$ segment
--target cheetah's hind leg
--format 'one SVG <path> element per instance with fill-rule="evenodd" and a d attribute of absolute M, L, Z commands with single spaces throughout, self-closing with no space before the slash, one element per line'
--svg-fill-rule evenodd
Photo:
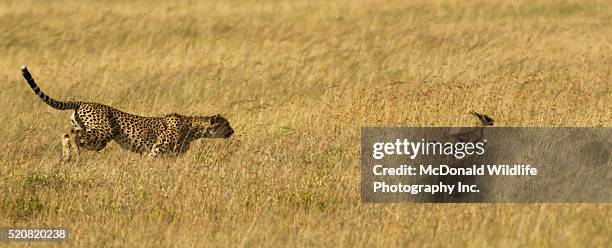
<path fill-rule="evenodd" d="M 76 138 L 74 132 L 72 131 L 69 133 L 65 133 L 62 137 L 62 157 L 61 161 L 64 162 L 68 162 L 72 160 L 73 157 L 75 162 L 76 162 L 80 161 L 79 150 L 79 148 L 76 142 Z"/>
<path fill-rule="evenodd" d="M 72 147 L 70 135 L 68 133 L 64 133 L 62 137 L 62 156 L 61 161 L 64 162 L 69 162 L 71 158 L 71 149 Z"/>

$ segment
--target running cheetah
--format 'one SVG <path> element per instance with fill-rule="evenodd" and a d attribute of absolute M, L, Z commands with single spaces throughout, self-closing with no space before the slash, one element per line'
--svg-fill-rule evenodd
<path fill-rule="evenodd" d="M 21 69 L 23 76 L 36 95 L 44 102 L 53 108 L 61 110 L 75 110 L 71 116 L 72 130 L 62 136 L 63 160 L 71 160 L 71 150 L 76 150 L 77 156 L 79 148 L 96 151 L 101 151 L 112 139 L 123 148 L 138 153 L 148 153 L 148 157 L 157 157 L 161 155 L 177 155 L 185 152 L 192 141 L 202 138 L 230 138 L 234 132 L 227 119 L 220 115 L 204 116 L 186 116 L 174 113 L 161 117 L 143 117 L 127 113 L 106 105 L 97 103 L 74 101 L 58 101 L 44 94 L 35 82 L 27 68 L 23 65 Z"/>

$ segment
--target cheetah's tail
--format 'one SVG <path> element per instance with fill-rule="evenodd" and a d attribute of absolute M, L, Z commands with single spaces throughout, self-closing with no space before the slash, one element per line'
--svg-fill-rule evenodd
<path fill-rule="evenodd" d="M 64 102 L 56 100 L 46 95 L 42 91 L 35 82 L 27 68 L 25 66 L 21 66 L 22 75 L 25 79 L 36 95 L 38 95 L 41 99 L 43 101 L 50 106 L 56 109 L 62 110 L 73 109 L 77 109 L 81 103 L 76 101 L 70 101 Z"/>

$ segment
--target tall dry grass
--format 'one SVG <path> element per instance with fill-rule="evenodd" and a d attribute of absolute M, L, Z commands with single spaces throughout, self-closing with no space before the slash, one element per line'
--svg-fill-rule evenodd
<path fill-rule="evenodd" d="M 361 204 L 359 190 L 359 131 L 362 126 L 464 126 L 478 124 L 468 113 L 471 108 L 494 117 L 501 126 L 611 126 L 612 4 L 606 1 L 362 1 L 300 1 L 132 1 L 0 1 L 0 226 L 64 226 L 71 230 L 70 247 L 114 246 L 428 246 L 451 245 L 492 246 L 604 246 L 610 244 L 612 214 L 610 205 L 574 204 Z M 151 116 L 169 113 L 199 114 L 224 113 L 238 132 L 233 139 L 198 142 L 184 157 L 149 162 L 112 144 L 100 153 L 85 153 L 80 164 L 59 164 L 61 134 L 68 130 L 70 113 L 53 110 L 38 100 L 19 75 L 20 64 L 26 64 L 44 91 L 55 98 L 97 101 L 136 114 Z"/>

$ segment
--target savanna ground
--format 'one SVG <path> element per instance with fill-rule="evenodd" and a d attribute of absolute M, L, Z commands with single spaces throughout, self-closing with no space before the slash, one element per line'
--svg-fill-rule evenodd
<path fill-rule="evenodd" d="M 611 127 L 612 77 L 612 3 L 605 1 L 316 1 L 194 1 L 190 2 L 56 1 L 0 1 L 0 226 L 65 226 L 71 230 L 70 247 L 113 246 L 421 246 L 458 245 L 483 246 L 610 246 L 612 231 L 612 206 L 604 204 L 361 204 L 359 189 L 360 128 L 366 126 L 473 126 L 478 122 L 467 113 L 472 109 L 492 115 L 500 126 L 562 126 Z M 70 111 L 56 111 L 39 101 L 21 77 L 18 66 L 26 64 L 44 91 L 55 98 L 96 101 L 136 114 L 151 116 L 175 112 L 190 114 L 224 113 L 238 132 L 233 139 L 198 142 L 181 158 L 147 161 L 112 144 L 100 153 L 85 153 L 79 164 L 60 164 L 60 135 L 68 130 Z"/>

